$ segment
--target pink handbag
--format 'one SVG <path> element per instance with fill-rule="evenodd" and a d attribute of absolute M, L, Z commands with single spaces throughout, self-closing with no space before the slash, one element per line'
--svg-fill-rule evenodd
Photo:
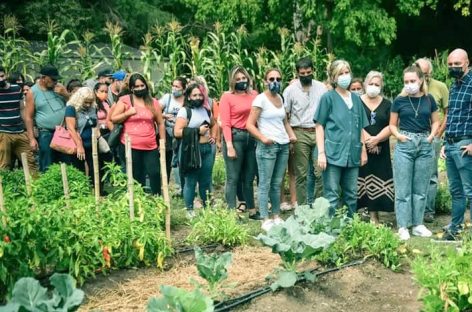
<path fill-rule="evenodd" d="M 54 134 L 52 140 L 50 144 L 50 148 L 51 148 L 62 153 L 71 155 L 76 154 L 77 148 L 76 144 L 71 136 L 69 131 L 64 127 L 61 125 L 57 126 L 56 126 Z"/>

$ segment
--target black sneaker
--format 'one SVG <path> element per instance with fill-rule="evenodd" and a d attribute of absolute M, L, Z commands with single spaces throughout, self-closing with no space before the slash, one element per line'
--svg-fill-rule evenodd
<path fill-rule="evenodd" d="M 426 213 L 424 217 L 424 222 L 429 223 L 435 222 L 434 221 L 434 214 L 430 213 Z"/>
<path fill-rule="evenodd" d="M 442 238 L 445 241 L 456 241 L 460 240 L 460 236 L 459 238 L 458 233 L 451 233 L 450 231 L 446 231 L 448 232 L 445 232 Z"/>
<path fill-rule="evenodd" d="M 261 213 L 257 212 L 251 215 L 250 213 L 249 218 L 249 219 L 256 220 L 263 220 L 263 219 L 260 214 Z"/>

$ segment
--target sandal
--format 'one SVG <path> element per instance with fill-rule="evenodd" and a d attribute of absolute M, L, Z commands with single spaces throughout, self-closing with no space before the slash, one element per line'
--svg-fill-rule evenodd
<path fill-rule="evenodd" d="M 241 202 L 236 209 L 237 212 L 239 213 L 243 213 L 245 212 L 247 207 L 245 202 Z"/>

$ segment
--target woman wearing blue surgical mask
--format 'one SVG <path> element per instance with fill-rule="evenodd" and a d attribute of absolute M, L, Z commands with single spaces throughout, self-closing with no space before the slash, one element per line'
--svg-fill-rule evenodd
<path fill-rule="evenodd" d="M 390 124 L 390 130 L 397 139 L 393 159 L 393 170 L 394 176 L 396 216 L 399 236 L 401 240 L 407 240 L 411 237 L 408 228 L 412 225 L 412 234 L 416 236 L 428 237 L 433 234 L 423 225 L 424 211 L 426 206 L 429 183 L 432 172 L 434 150 L 431 143 L 439 127 L 439 118 L 437 105 L 433 97 L 428 94 L 424 74 L 418 66 L 413 65 L 405 69 L 403 73 L 404 89 L 394 101 L 391 109 Z"/>
<path fill-rule="evenodd" d="M 367 152 L 364 143 L 363 129 L 369 125 L 360 97 L 352 94 L 348 89 L 351 82 L 351 72 L 349 63 L 343 60 L 336 60 L 329 67 L 328 76 L 334 89 L 324 94 L 321 99 L 320 104 L 313 119 L 316 123 L 316 139 L 318 151 L 318 165 L 323 171 L 324 196 L 330 201 L 330 214 L 334 215 L 336 209 L 341 200 L 348 206 L 348 214 L 351 218 L 357 210 L 357 182 L 359 167 L 367 164 Z"/>
<path fill-rule="evenodd" d="M 360 78 L 353 78 L 349 87 L 349 91 L 352 93 L 359 95 L 357 96 L 361 96 L 366 93 L 365 92 L 363 82 L 364 81 Z"/>
<path fill-rule="evenodd" d="M 364 85 L 366 93 L 360 97 L 369 121 L 369 126 L 364 129 L 364 133 L 368 156 L 368 163 L 364 166 L 360 168 L 358 182 L 358 194 L 359 198 L 358 203 L 358 208 L 367 208 L 369 213 L 371 222 L 375 224 L 379 224 L 379 211 L 393 212 L 394 208 L 394 193 L 389 138 L 391 134 L 389 124 L 391 102 L 383 97 L 382 93 L 383 83 L 383 77 L 382 73 L 375 71 L 370 71 L 366 77 Z"/>
<path fill-rule="evenodd" d="M 180 189 L 180 194 L 184 188 L 181 183 L 177 165 L 177 145 L 174 141 L 173 131 L 178 111 L 183 107 L 184 101 L 184 94 L 187 84 L 186 78 L 182 77 L 177 77 L 172 83 L 172 87 L 171 92 L 163 95 L 159 102 L 162 109 L 162 115 L 165 122 L 166 132 L 166 167 L 168 180 L 170 178 L 172 169 L 174 166 L 174 177 Z"/>

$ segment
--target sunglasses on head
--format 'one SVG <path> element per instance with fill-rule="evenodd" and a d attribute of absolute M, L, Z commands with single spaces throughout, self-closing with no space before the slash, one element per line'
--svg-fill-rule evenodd
<path fill-rule="evenodd" d="M 280 77 L 270 77 L 272 78 L 268 78 L 268 81 L 272 82 L 277 81 L 279 82 L 283 79 Z"/>

